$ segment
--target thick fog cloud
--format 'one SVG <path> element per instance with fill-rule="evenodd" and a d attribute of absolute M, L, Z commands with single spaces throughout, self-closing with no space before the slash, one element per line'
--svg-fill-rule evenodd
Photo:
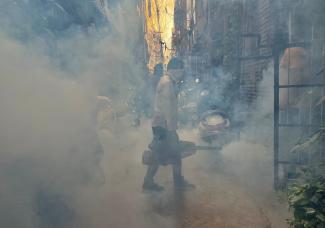
<path fill-rule="evenodd" d="M 47 198 L 58 194 L 58 197 L 70 197 L 82 183 L 88 183 L 99 167 L 97 167 L 100 154 L 96 154 L 96 132 L 92 112 L 95 104 L 95 96 L 87 89 L 77 83 L 57 78 L 58 72 L 54 71 L 44 57 L 33 55 L 31 51 L 17 43 L 9 40 L 3 34 L 0 39 L 0 48 L 1 52 L 0 63 L 1 72 L 0 85 L 0 91 L 1 115 L 0 119 L 1 163 L 1 206 L 0 227 L 37 227 L 34 222 L 39 221 L 51 222 L 52 218 L 47 218 L 58 207 L 69 207 L 63 199 L 62 205 L 55 205 L 55 202 L 49 202 L 42 206 L 49 210 L 47 215 L 39 217 L 38 210 L 41 205 L 36 201 L 40 194 Z M 56 219 L 60 220 L 60 216 Z"/>
<path fill-rule="evenodd" d="M 126 102 L 133 90 L 141 81 L 141 65 L 136 63 L 134 55 L 139 35 L 138 26 L 139 21 L 134 2 L 124 1 L 114 5 L 114 9 L 107 8 L 105 13 L 100 16 L 104 18 L 108 17 L 113 27 L 86 25 L 83 30 L 74 19 L 72 26 L 67 26 L 63 32 L 42 24 L 42 2 L 34 1 L 0 1 L 0 18 L 6 18 L 1 22 L 0 41 L 0 102 L 1 106 L 0 127 L 0 181 L 0 227 L 22 228 L 51 227 L 71 227 L 78 218 L 78 209 L 74 205 L 79 201 L 78 194 L 85 185 L 96 185 L 104 181 L 99 163 L 102 156 L 96 130 L 96 95 L 110 95 L 115 104 Z M 56 24 L 64 26 L 65 18 L 56 17 Z M 66 18 L 71 20 L 71 15 Z"/>

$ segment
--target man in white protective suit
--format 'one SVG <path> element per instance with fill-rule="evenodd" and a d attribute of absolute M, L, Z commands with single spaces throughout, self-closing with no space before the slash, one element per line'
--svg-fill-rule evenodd
<path fill-rule="evenodd" d="M 158 170 L 159 165 L 166 165 L 171 164 L 173 169 L 173 174 L 174 186 L 177 188 L 194 188 L 194 185 L 188 183 L 182 175 L 182 161 L 179 146 L 179 140 L 177 132 L 178 91 L 180 83 L 181 83 L 184 77 L 184 63 L 180 58 L 174 57 L 169 62 L 167 66 L 167 73 L 162 76 L 157 86 L 156 91 L 154 105 L 154 114 L 152 123 L 153 139 L 149 146 L 152 152 L 156 162 L 148 166 L 146 175 L 144 179 L 143 188 L 144 190 L 157 191 L 161 191 L 165 189 L 154 182 L 154 177 Z"/>

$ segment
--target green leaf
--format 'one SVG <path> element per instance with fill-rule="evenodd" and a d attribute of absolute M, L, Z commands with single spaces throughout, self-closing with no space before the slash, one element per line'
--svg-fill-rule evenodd
<path fill-rule="evenodd" d="M 312 202 L 316 204 L 319 203 L 319 202 L 321 198 L 321 194 L 316 193 L 310 200 Z"/>
<path fill-rule="evenodd" d="M 301 200 L 296 202 L 297 205 L 300 206 L 305 206 L 310 204 L 309 200 L 305 198 Z"/>
<path fill-rule="evenodd" d="M 316 146 L 315 144 L 318 144 L 321 137 L 320 138 L 321 134 L 320 131 L 318 131 L 311 136 L 305 140 L 304 140 L 296 145 L 295 146 L 295 147 L 291 149 L 291 153 L 296 153 L 305 151 L 305 152 L 310 150 L 310 148 Z"/>
<path fill-rule="evenodd" d="M 317 218 L 323 222 L 325 222 L 325 216 L 322 214 L 317 213 L 316 215 L 316 219 Z"/>
<path fill-rule="evenodd" d="M 299 221 L 299 220 L 303 221 L 304 218 L 305 220 L 306 215 L 305 210 L 298 208 L 296 210 L 295 208 L 294 215 L 295 219 Z"/>
<path fill-rule="evenodd" d="M 313 208 L 305 208 L 306 213 L 309 214 L 313 214 L 317 211 Z"/>

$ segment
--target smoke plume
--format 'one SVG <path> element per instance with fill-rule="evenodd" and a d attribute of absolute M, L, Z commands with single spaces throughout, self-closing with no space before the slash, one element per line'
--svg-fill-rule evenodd
<path fill-rule="evenodd" d="M 87 186 L 99 187 L 104 180 L 100 162 L 103 155 L 96 129 L 96 95 L 110 96 L 115 104 L 121 104 L 127 109 L 127 101 L 134 91 L 134 87 L 140 86 L 142 78 L 142 66 L 135 61 L 139 35 L 139 21 L 135 3 L 124 1 L 106 9 L 105 13 L 98 11 L 87 11 L 89 18 L 95 13 L 105 25 L 101 25 L 98 19 L 87 21 L 78 21 L 78 15 L 72 15 L 68 8 L 74 5 L 55 5 L 52 9 L 59 10 L 65 17 L 59 17 L 51 24 L 53 11 L 44 11 L 50 5 L 34 1 L 2 1 L 0 9 L 0 18 L 4 20 L 0 27 L 0 102 L 1 106 L 0 129 L 0 142 L 1 146 L 0 159 L 0 226 L 16 228 L 57 227 L 73 227 L 80 218 L 81 191 Z M 79 16 L 89 8 L 79 8 Z"/>

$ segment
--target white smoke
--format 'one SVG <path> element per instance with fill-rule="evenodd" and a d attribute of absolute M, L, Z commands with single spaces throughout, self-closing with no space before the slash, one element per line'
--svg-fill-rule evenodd
<path fill-rule="evenodd" d="M 273 105 L 273 100 L 274 96 L 273 89 L 273 66 L 270 64 L 267 70 L 263 71 L 263 79 L 260 83 L 258 89 L 258 98 L 252 106 L 250 114 L 245 122 L 244 128 L 240 131 L 240 140 L 227 145 L 221 152 L 225 165 L 225 172 L 235 176 L 241 182 L 246 184 L 251 188 L 258 193 L 264 193 L 272 190 L 273 176 Z"/>
<path fill-rule="evenodd" d="M 129 87 L 140 86 L 142 74 L 141 64 L 136 63 L 134 51 L 138 42 L 139 32 L 139 17 L 136 11 L 135 2 L 125 1 L 119 3 L 116 9 L 109 12 L 110 23 L 115 27 L 114 32 L 108 30 L 104 27 L 86 34 L 77 29 L 69 31 L 69 35 L 56 40 L 56 55 L 49 57 L 43 49 L 46 45 L 36 39 L 22 43 L 13 36 L 7 34 L 10 17 L 0 33 L 0 102 L 1 106 L 0 127 L 0 142 L 1 146 L 0 155 L 0 227 L 22 228 L 53 227 L 71 227 L 79 218 L 79 208 L 75 206 L 81 203 L 80 193 L 85 185 L 96 185 L 104 181 L 100 165 L 100 161 L 103 154 L 98 143 L 98 138 L 96 130 L 96 96 L 102 94 L 110 96 L 115 104 L 125 104 L 132 91 Z"/>

